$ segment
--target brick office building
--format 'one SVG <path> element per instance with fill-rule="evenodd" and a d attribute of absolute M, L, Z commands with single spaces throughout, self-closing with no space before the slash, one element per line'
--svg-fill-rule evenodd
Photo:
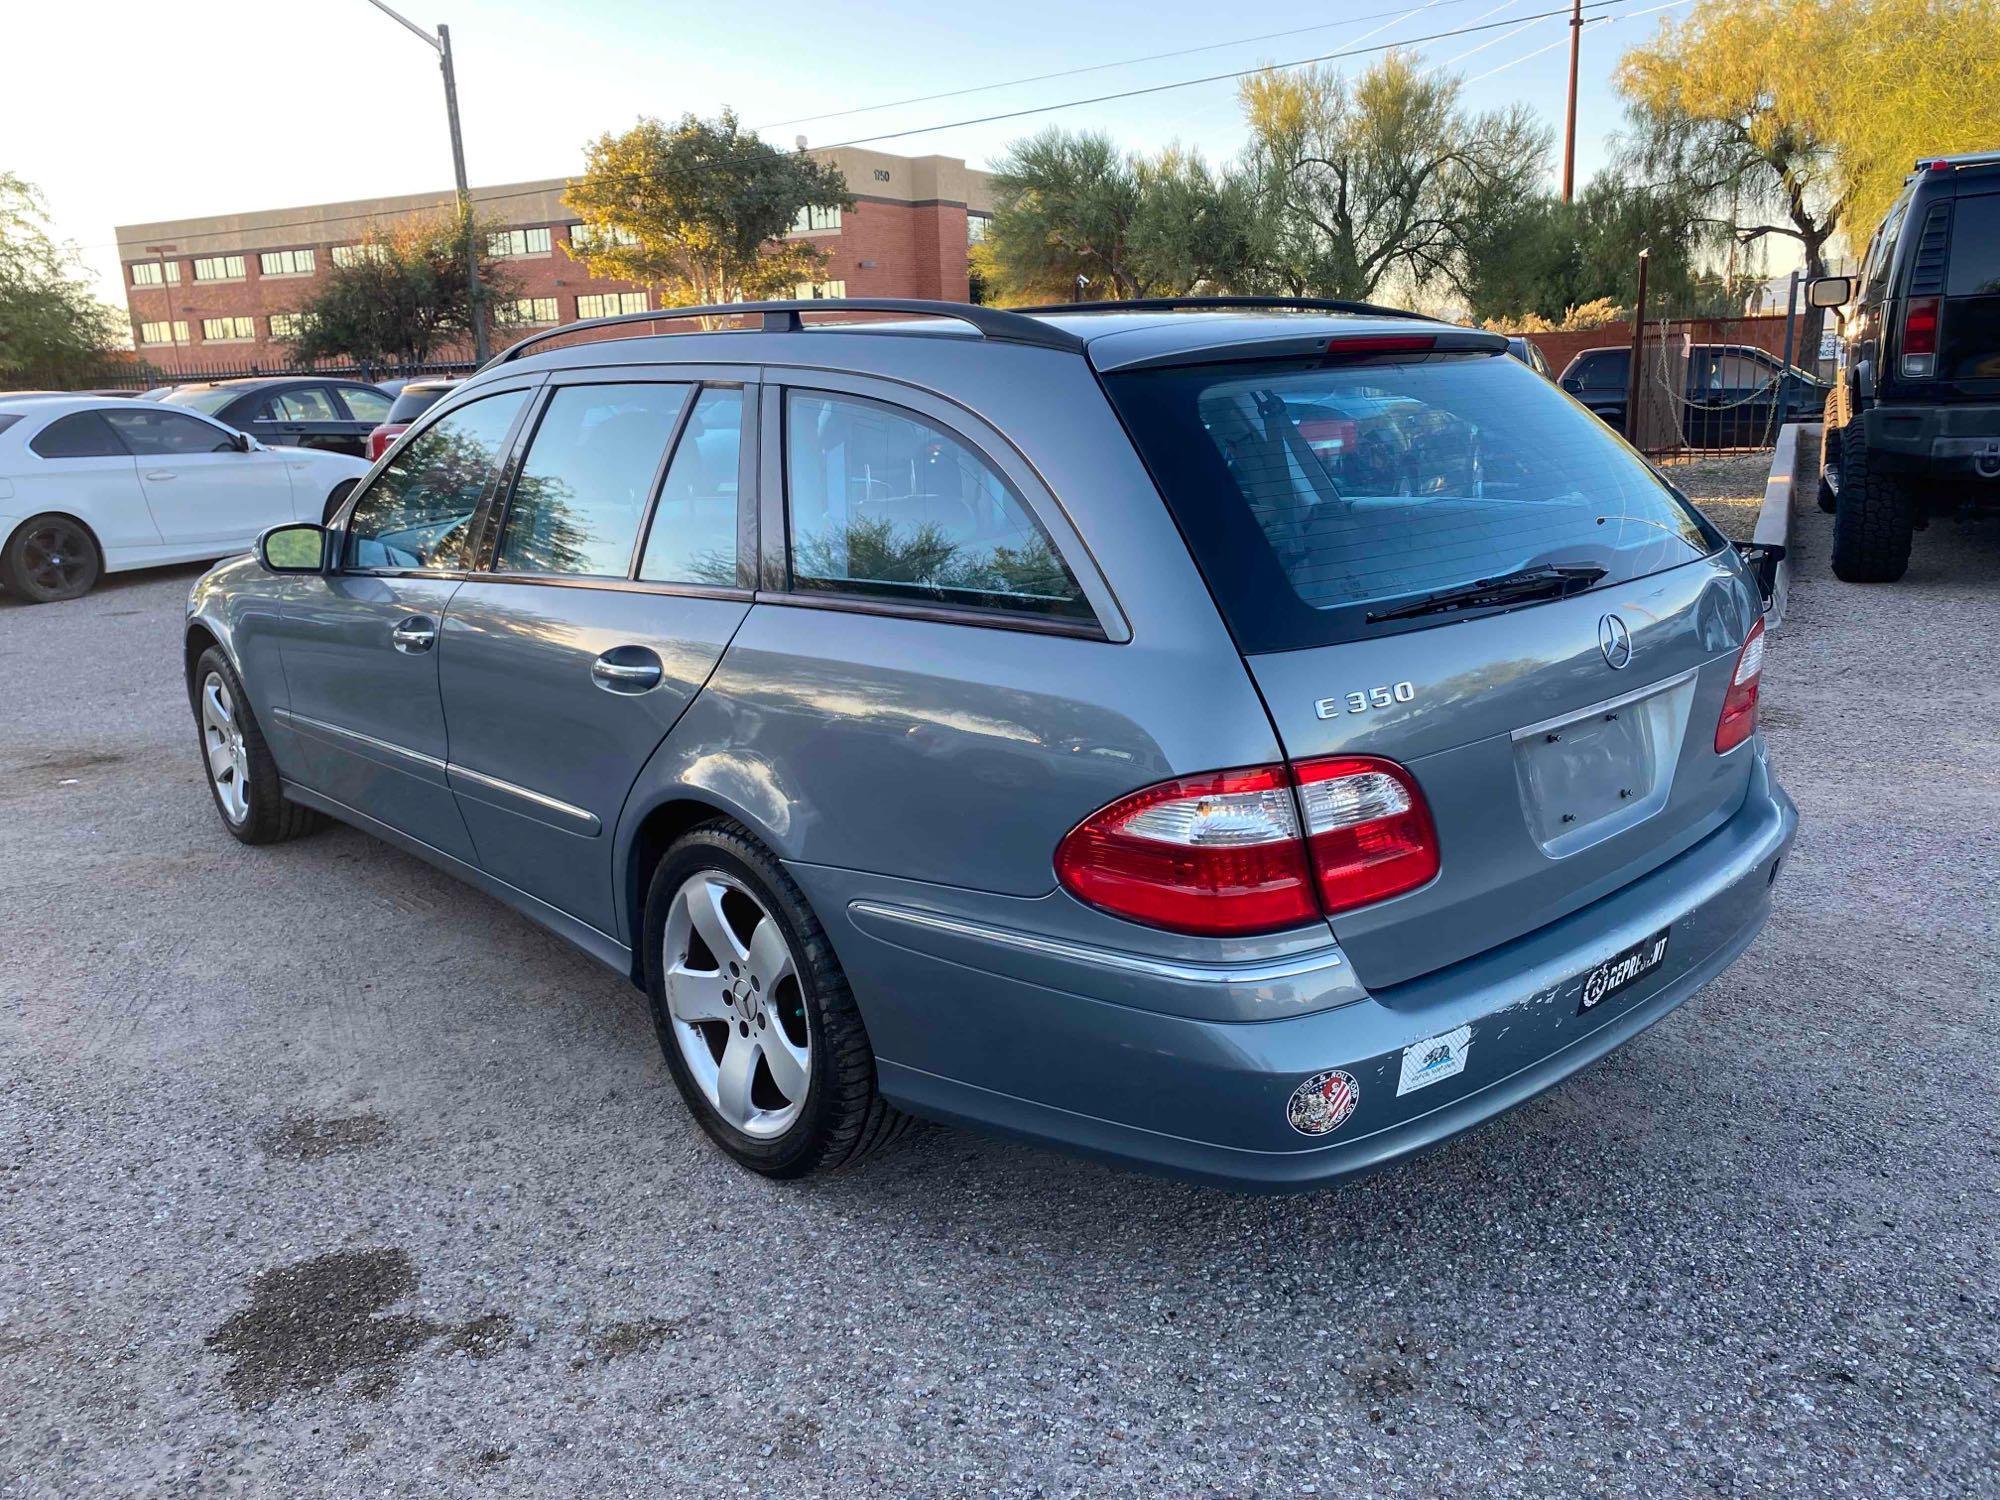
<path fill-rule="evenodd" d="M 393 228 L 399 219 L 451 208 L 451 193 L 435 193 L 124 226 L 116 230 L 135 345 L 143 359 L 173 374 L 287 366 L 290 355 L 281 335 L 335 263 L 358 253 L 368 231 Z M 811 211 L 793 231 L 827 253 L 826 281 L 800 289 L 800 296 L 899 296 L 963 300 L 968 296 L 967 245 L 991 210 L 987 176 L 950 157 L 911 158 L 846 147 L 815 154 L 841 168 L 856 204 L 844 212 Z M 632 282 L 593 277 L 570 249 L 583 238 L 577 215 L 562 203 L 565 182 L 556 180 L 473 189 L 480 218 L 505 227 L 490 245 L 514 283 L 492 335 L 496 349 L 527 331 L 603 314 L 657 308 L 658 298 Z"/>

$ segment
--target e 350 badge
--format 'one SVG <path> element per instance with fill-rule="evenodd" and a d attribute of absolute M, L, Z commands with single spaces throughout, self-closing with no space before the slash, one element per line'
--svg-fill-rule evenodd
<path fill-rule="evenodd" d="M 1352 1114 L 1358 1103 L 1359 1089 L 1356 1080 L 1347 1072 L 1336 1069 L 1321 1072 L 1307 1079 L 1295 1088 L 1287 1105 L 1287 1118 L 1292 1128 L 1304 1135 L 1315 1136 L 1327 1134 L 1340 1127 Z"/>

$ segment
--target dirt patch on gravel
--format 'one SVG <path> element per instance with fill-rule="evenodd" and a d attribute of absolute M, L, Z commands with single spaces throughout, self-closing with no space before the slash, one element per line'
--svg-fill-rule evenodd
<path fill-rule="evenodd" d="M 260 1143 L 267 1155 L 280 1160 L 308 1162 L 380 1145 L 391 1139 L 388 1121 L 372 1114 L 362 1113 L 351 1116 L 327 1118 L 296 1116 L 265 1132 Z"/>

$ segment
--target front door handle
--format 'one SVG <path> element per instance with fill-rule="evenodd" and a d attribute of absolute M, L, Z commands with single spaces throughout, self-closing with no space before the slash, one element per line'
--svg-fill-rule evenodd
<path fill-rule="evenodd" d="M 143 477 L 148 481 L 169 481 L 178 477 L 177 473 L 170 471 L 148 471 Z"/>
<path fill-rule="evenodd" d="M 396 650 L 408 654 L 415 654 L 429 650 L 435 642 L 437 631 L 436 621 L 426 616 L 416 616 L 401 620 L 391 629 L 392 644 Z"/>
<path fill-rule="evenodd" d="M 594 660 L 590 669 L 593 682 L 605 691 L 626 695 L 642 694 L 659 685 L 663 678 L 663 664 L 657 654 L 647 648 L 630 644 L 609 649 Z"/>

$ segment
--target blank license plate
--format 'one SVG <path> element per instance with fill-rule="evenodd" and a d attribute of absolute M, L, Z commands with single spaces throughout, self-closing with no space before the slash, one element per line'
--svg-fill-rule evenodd
<path fill-rule="evenodd" d="M 1578 1014 L 1586 1013 L 1613 997 L 1659 966 L 1667 954 L 1670 929 L 1663 929 L 1643 941 L 1615 955 L 1583 976 Z"/>

